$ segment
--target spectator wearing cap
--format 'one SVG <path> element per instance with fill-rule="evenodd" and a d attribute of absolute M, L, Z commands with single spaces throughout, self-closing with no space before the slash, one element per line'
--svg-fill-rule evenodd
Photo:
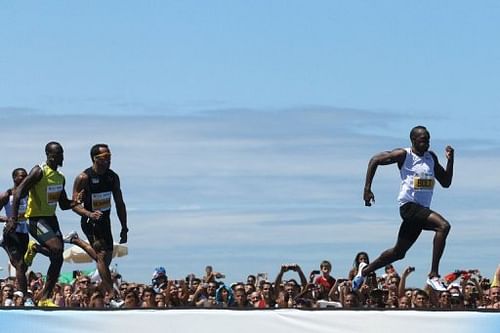
<path fill-rule="evenodd" d="M 19 307 L 23 307 L 24 305 L 24 295 L 22 291 L 15 291 L 13 294 L 13 305 L 11 306 Z"/>
<path fill-rule="evenodd" d="M 152 286 L 155 292 L 158 293 L 167 285 L 168 277 L 167 277 L 165 268 L 160 266 L 160 267 L 155 268 L 152 277 Z"/>
<path fill-rule="evenodd" d="M 453 283 L 448 286 L 448 292 L 449 290 L 451 296 L 450 299 L 451 308 L 454 309 L 464 309 L 463 295 L 461 290 L 460 285 L 456 284 L 457 283 Z"/>

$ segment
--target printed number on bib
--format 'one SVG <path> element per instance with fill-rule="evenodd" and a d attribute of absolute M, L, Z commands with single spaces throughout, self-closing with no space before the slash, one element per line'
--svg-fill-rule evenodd
<path fill-rule="evenodd" d="M 421 191 L 432 190 L 434 186 L 435 181 L 433 176 L 429 175 L 416 175 L 413 180 L 414 180 L 414 189 L 417 191 Z"/>
<path fill-rule="evenodd" d="M 47 201 L 48 205 L 53 206 L 57 205 L 58 201 L 59 201 L 60 195 L 63 189 L 63 185 L 61 184 L 59 185 L 51 185 L 47 186 Z"/>
<path fill-rule="evenodd" d="M 105 211 L 110 210 L 111 206 L 111 197 L 112 193 L 110 192 L 103 192 L 101 193 L 93 193 L 92 196 L 92 210 L 96 210 Z"/>

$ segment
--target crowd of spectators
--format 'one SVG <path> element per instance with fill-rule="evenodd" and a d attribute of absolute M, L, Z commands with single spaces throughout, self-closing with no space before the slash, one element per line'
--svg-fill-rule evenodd
<path fill-rule="evenodd" d="M 369 260 L 367 253 L 361 252 L 356 255 L 352 269 L 346 278 L 336 278 L 332 276 L 332 264 L 328 261 L 321 261 L 318 270 L 314 270 L 307 276 L 298 264 L 283 264 L 274 280 L 269 280 L 266 274 L 248 275 L 246 281 L 226 283 L 224 274 L 214 271 L 210 265 L 206 267 L 204 275 L 199 277 L 191 273 L 182 280 L 169 279 L 166 270 L 162 267 L 155 268 L 151 284 L 144 284 L 128 282 L 117 272 L 113 273 L 114 293 L 104 292 L 93 278 L 77 271 L 74 280 L 70 283 L 57 283 L 52 296 L 53 301 L 58 307 L 71 308 L 94 308 L 98 309 L 113 308 L 223 308 L 245 309 L 291 308 L 314 309 L 318 308 L 379 309 L 417 309 L 456 310 L 479 309 L 500 309 L 500 264 L 492 281 L 482 276 L 478 270 L 456 271 L 442 278 L 447 285 L 447 291 L 436 291 L 427 286 L 422 288 L 409 288 L 406 284 L 408 276 L 414 271 L 413 267 L 407 267 L 400 275 L 391 264 L 386 266 L 383 274 L 379 276 L 373 274 L 367 277 L 363 286 L 356 293 L 352 289 L 352 279 L 355 275 L 360 262 Z M 40 273 L 29 272 L 28 294 L 16 290 L 16 282 L 14 276 L 1 280 L 1 307 L 21 307 L 36 306 L 37 293 L 43 288 L 44 278 Z"/>

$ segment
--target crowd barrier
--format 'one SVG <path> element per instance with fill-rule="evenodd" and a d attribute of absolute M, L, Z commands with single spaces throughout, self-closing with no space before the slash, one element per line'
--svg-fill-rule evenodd
<path fill-rule="evenodd" d="M 432 311 L 394 310 L 388 311 L 366 310 L 300 310 L 296 309 L 256 310 L 195 309 L 137 310 L 73 310 L 65 309 L 45 310 L 35 309 L 10 309 L 0 310 L 0 332 L 74 333 L 81 332 L 89 333 L 112 332 L 132 333 L 139 332 L 225 333 L 303 333 L 326 332 L 331 333 L 374 332 L 423 333 L 431 332 L 444 333 L 478 332 L 485 333 L 500 332 L 500 312 L 460 311 Z"/>

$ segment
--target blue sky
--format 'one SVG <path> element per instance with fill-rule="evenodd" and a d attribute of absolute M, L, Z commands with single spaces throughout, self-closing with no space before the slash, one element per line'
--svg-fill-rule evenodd
<path fill-rule="evenodd" d="M 365 208 L 361 198 L 367 161 L 376 152 L 409 145 L 408 134 L 412 126 L 423 123 L 432 133 L 432 147 L 444 163 L 443 146 L 451 143 L 456 149 L 456 175 L 451 189 L 437 189 L 432 207 L 450 220 L 452 227 L 442 265 L 442 273 L 458 268 L 477 268 L 490 276 L 498 263 L 498 223 L 497 192 L 499 159 L 500 49 L 498 42 L 500 5 L 495 1 L 421 1 L 417 2 L 371 1 L 166 1 L 136 2 L 130 1 L 42 2 L 1 2 L 0 7 L 0 37 L 4 45 L 0 59 L 0 109 L 4 156 L 0 165 L 2 189 L 10 186 L 10 170 L 21 165 L 28 168 L 43 160 L 43 147 L 50 139 L 62 142 L 66 152 L 64 171 L 70 188 L 75 175 L 89 165 L 88 150 L 96 141 L 109 143 L 113 152 L 113 169 L 121 175 L 131 228 L 129 256 L 115 261 L 128 280 L 148 281 L 154 266 L 164 265 L 171 277 L 180 278 L 191 272 L 201 274 L 206 263 L 227 274 L 230 281 L 242 280 L 248 273 L 267 272 L 273 279 L 281 263 L 298 262 L 308 273 L 324 259 L 333 261 L 335 277 L 346 276 L 356 252 L 366 250 L 372 258 L 393 244 L 399 225 L 396 197 L 399 186 L 397 168 L 390 166 L 378 170 L 373 188 L 377 201 L 375 207 Z M 417 267 L 411 284 L 420 286 L 429 268 L 432 234 L 424 234 L 397 268 Z M 63 231 L 78 229 L 78 218 L 73 213 L 59 212 Z M 46 259 L 38 259 L 34 269 L 45 271 Z M 0 262 L 6 262 L 5 253 L 0 253 Z"/>

